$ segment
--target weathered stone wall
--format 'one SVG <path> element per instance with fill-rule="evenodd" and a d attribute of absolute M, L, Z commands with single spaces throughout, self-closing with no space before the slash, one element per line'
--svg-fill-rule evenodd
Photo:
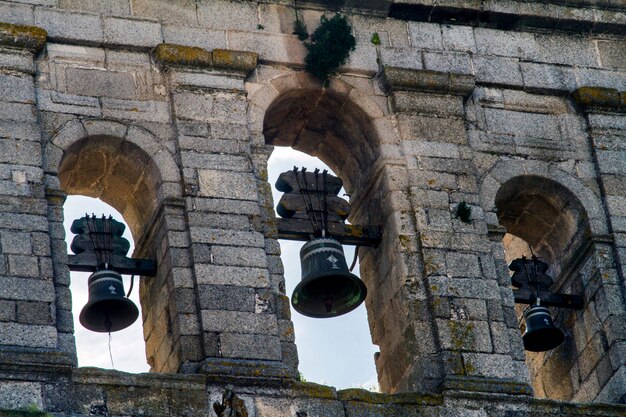
<path fill-rule="evenodd" d="M 531 399 L 530 383 L 536 396 L 579 402 L 625 402 L 626 386 L 626 311 L 624 272 L 626 261 L 626 126 L 624 94 L 626 90 L 626 9 L 621 2 L 465 2 L 393 1 L 298 2 L 297 11 L 289 1 L 28 0 L 0 2 L 0 72 L 0 408 L 34 407 L 63 415 L 207 415 L 229 381 L 244 399 L 250 415 L 477 415 L 621 415 L 619 406 L 582 406 Z M 352 201 L 351 223 L 380 224 L 384 237 L 378 248 L 360 250 L 362 276 L 368 287 L 367 306 L 373 341 L 381 347 L 375 363 L 383 391 L 433 394 L 377 395 L 298 384 L 296 351 L 265 166 L 273 145 L 295 147 L 325 160 L 343 178 Z M 137 242 L 137 254 L 158 261 L 158 276 L 140 280 L 147 356 L 154 374 L 138 376 L 76 368 L 62 205 L 68 192 L 100 197 L 123 213 Z M 544 354 L 524 354 L 505 256 L 521 251 L 525 242 L 551 264 L 555 290 L 584 296 L 584 309 L 552 311 L 567 337 L 562 347 Z M 306 49 L 292 33 L 296 12 L 312 32 L 327 9 L 345 11 L 353 27 L 358 47 L 327 87 L 302 70 Z M 472 207 L 471 223 L 463 223 L 454 212 L 461 201 Z M 379 34 L 380 45 L 371 44 L 373 33 Z"/>

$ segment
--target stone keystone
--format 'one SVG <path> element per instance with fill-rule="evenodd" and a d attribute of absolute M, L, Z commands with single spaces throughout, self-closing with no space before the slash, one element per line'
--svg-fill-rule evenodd
<path fill-rule="evenodd" d="M 39 27 L 18 25 L 0 22 L 0 45 L 4 46 L 20 48 L 26 49 L 35 53 L 41 51 L 45 45 L 47 37 L 47 31 Z"/>

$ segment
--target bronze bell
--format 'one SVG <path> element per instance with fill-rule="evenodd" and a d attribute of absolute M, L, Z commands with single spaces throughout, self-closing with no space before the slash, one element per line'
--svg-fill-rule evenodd
<path fill-rule="evenodd" d="M 291 299 L 294 309 L 303 315 L 316 318 L 329 318 L 339 316 L 354 310 L 364 301 L 367 291 L 365 284 L 355 275 L 349 272 L 341 244 L 333 238 L 324 237 L 314 239 L 306 243 L 300 251 L 302 274 L 301 282 L 296 286 Z"/>
<path fill-rule="evenodd" d="M 538 303 L 529 307 L 524 313 L 526 324 L 526 331 L 522 337 L 525 350 L 535 352 L 541 352 L 550 350 L 556 348 L 563 342 L 565 337 L 562 331 L 557 327 L 554 324 L 549 311 L 546 307 L 540 306 L 538 301 Z"/>
<path fill-rule="evenodd" d="M 110 270 L 100 270 L 93 273 L 88 279 L 89 293 L 89 298 L 88 302 L 81 311 L 79 318 L 81 324 L 86 328 L 95 332 L 113 332 L 124 329 L 134 323 L 138 317 L 138 309 L 132 301 L 125 297 L 122 277 L 118 272 Z"/>

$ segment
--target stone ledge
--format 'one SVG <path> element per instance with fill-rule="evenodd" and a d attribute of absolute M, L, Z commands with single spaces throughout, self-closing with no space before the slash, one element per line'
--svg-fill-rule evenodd
<path fill-rule="evenodd" d="M 444 404 L 444 396 L 437 394 L 405 393 L 389 394 L 372 392 L 362 389 L 345 389 L 337 392 L 339 400 L 344 401 L 359 402 L 363 402 L 371 404 L 409 404 L 433 406 L 439 406 Z"/>
<path fill-rule="evenodd" d="M 624 6 L 611 5 L 607 2 L 603 5 L 597 0 L 587 5 L 559 4 L 552 0 L 552 5 L 537 1 L 511 0 L 502 5 L 498 2 L 467 1 L 449 2 L 434 2 L 430 0 L 395 0 L 389 11 L 389 16 L 396 19 L 447 24 L 458 24 L 506 30 L 536 29 L 541 30 L 554 30 L 577 33 L 605 33 L 622 34 L 626 25 L 626 16 L 623 12 Z"/>
<path fill-rule="evenodd" d="M 36 53 L 42 50 L 46 43 L 47 37 L 47 32 L 42 27 L 18 25 L 8 23 L 0 22 L 0 46 L 4 46 L 29 50 L 30 51 Z"/>
<path fill-rule="evenodd" d="M 286 386 L 293 385 L 298 376 L 297 371 L 278 361 L 248 360 L 238 359 L 207 358 L 201 363 L 199 373 L 206 375 L 208 382 L 223 383 L 230 383 L 238 385 L 244 384 L 268 386 Z"/>
<path fill-rule="evenodd" d="M 428 70 L 421 70 L 392 67 L 384 67 L 384 82 L 387 89 L 391 91 L 422 91 L 467 96 L 475 89 L 475 77 L 471 75 L 458 74 Z"/>
<path fill-rule="evenodd" d="M 163 68 L 182 68 L 211 69 L 228 72 L 241 76 L 245 76 L 255 69 L 258 61 L 258 54 L 252 52 L 218 49 L 209 52 L 203 48 L 164 43 L 156 46 L 152 52 L 152 56 L 155 62 Z"/>
<path fill-rule="evenodd" d="M 163 67 L 181 67 L 204 68 L 211 68 L 212 64 L 212 60 L 211 53 L 204 49 L 198 47 L 194 47 L 172 44 L 163 43 L 156 46 L 152 52 L 152 57 L 156 63 Z"/>
<path fill-rule="evenodd" d="M 626 92 L 621 92 L 616 89 L 597 87 L 582 87 L 572 92 L 571 96 L 574 101 L 585 109 L 601 109 L 622 112 L 626 112 Z"/>
<path fill-rule="evenodd" d="M 453 376 L 447 376 L 441 384 L 441 392 L 454 391 L 475 392 L 513 395 L 532 396 L 533 391 L 530 385 L 511 380 L 471 377 L 465 376 L 461 377 Z"/>

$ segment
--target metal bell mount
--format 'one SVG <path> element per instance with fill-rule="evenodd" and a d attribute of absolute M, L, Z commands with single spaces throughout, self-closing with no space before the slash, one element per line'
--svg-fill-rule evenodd
<path fill-rule="evenodd" d="M 529 259 L 524 256 L 511 262 L 509 269 L 514 272 L 511 278 L 512 285 L 518 289 L 513 291 L 515 303 L 530 304 L 524 312 L 524 317 L 526 325 L 526 329 L 522 337 L 525 350 L 533 352 L 542 352 L 554 349 L 563 343 L 565 339 L 565 333 L 555 325 L 547 306 L 566 308 L 581 308 L 583 304 L 582 298 L 576 295 L 562 294 L 556 294 L 549 291 L 549 287 L 553 284 L 553 280 L 547 273 L 549 267 L 547 263 L 541 261 L 534 255 Z"/>
<path fill-rule="evenodd" d="M 86 215 L 85 217 L 75 220 L 71 227 L 71 231 L 76 234 L 71 244 L 71 248 L 75 255 L 68 255 L 68 265 L 71 270 L 78 271 L 93 272 L 88 279 L 89 295 L 88 302 L 83 308 L 79 316 L 80 323 L 87 329 L 97 332 L 114 332 L 130 326 L 137 320 L 139 313 L 138 309 L 132 301 L 127 298 L 133 288 L 133 281 L 131 277 L 131 288 L 126 296 L 121 273 L 154 276 L 156 267 L 152 260 L 133 259 L 125 257 L 130 247 L 130 243 L 122 236 L 125 228 L 124 224 L 104 215 L 100 218 Z"/>
<path fill-rule="evenodd" d="M 343 185 L 341 180 L 323 171 L 306 172 L 306 167 L 300 171 L 295 166 L 293 170 L 281 174 L 276 184 L 278 190 L 285 192 L 278 205 L 277 212 L 286 220 L 292 222 L 295 230 L 307 228 L 308 232 L 303 235 L 307 241 L 300 251 L 300 257 L 302 270 L 301 281 L 296 287 L 291 298 L 293 309 L 306 316 L 316 318 L 331 318 L 345 314 L 357 308 L 366 298 L 367 292 L 365 284 L 355 275 L 350 272 L 345 259 L 342 245 L 339 240 L 331 236 L 328 229 L 339 230 L 349 213 L 350 207 L 348 202 L 337 196 Z"/>

